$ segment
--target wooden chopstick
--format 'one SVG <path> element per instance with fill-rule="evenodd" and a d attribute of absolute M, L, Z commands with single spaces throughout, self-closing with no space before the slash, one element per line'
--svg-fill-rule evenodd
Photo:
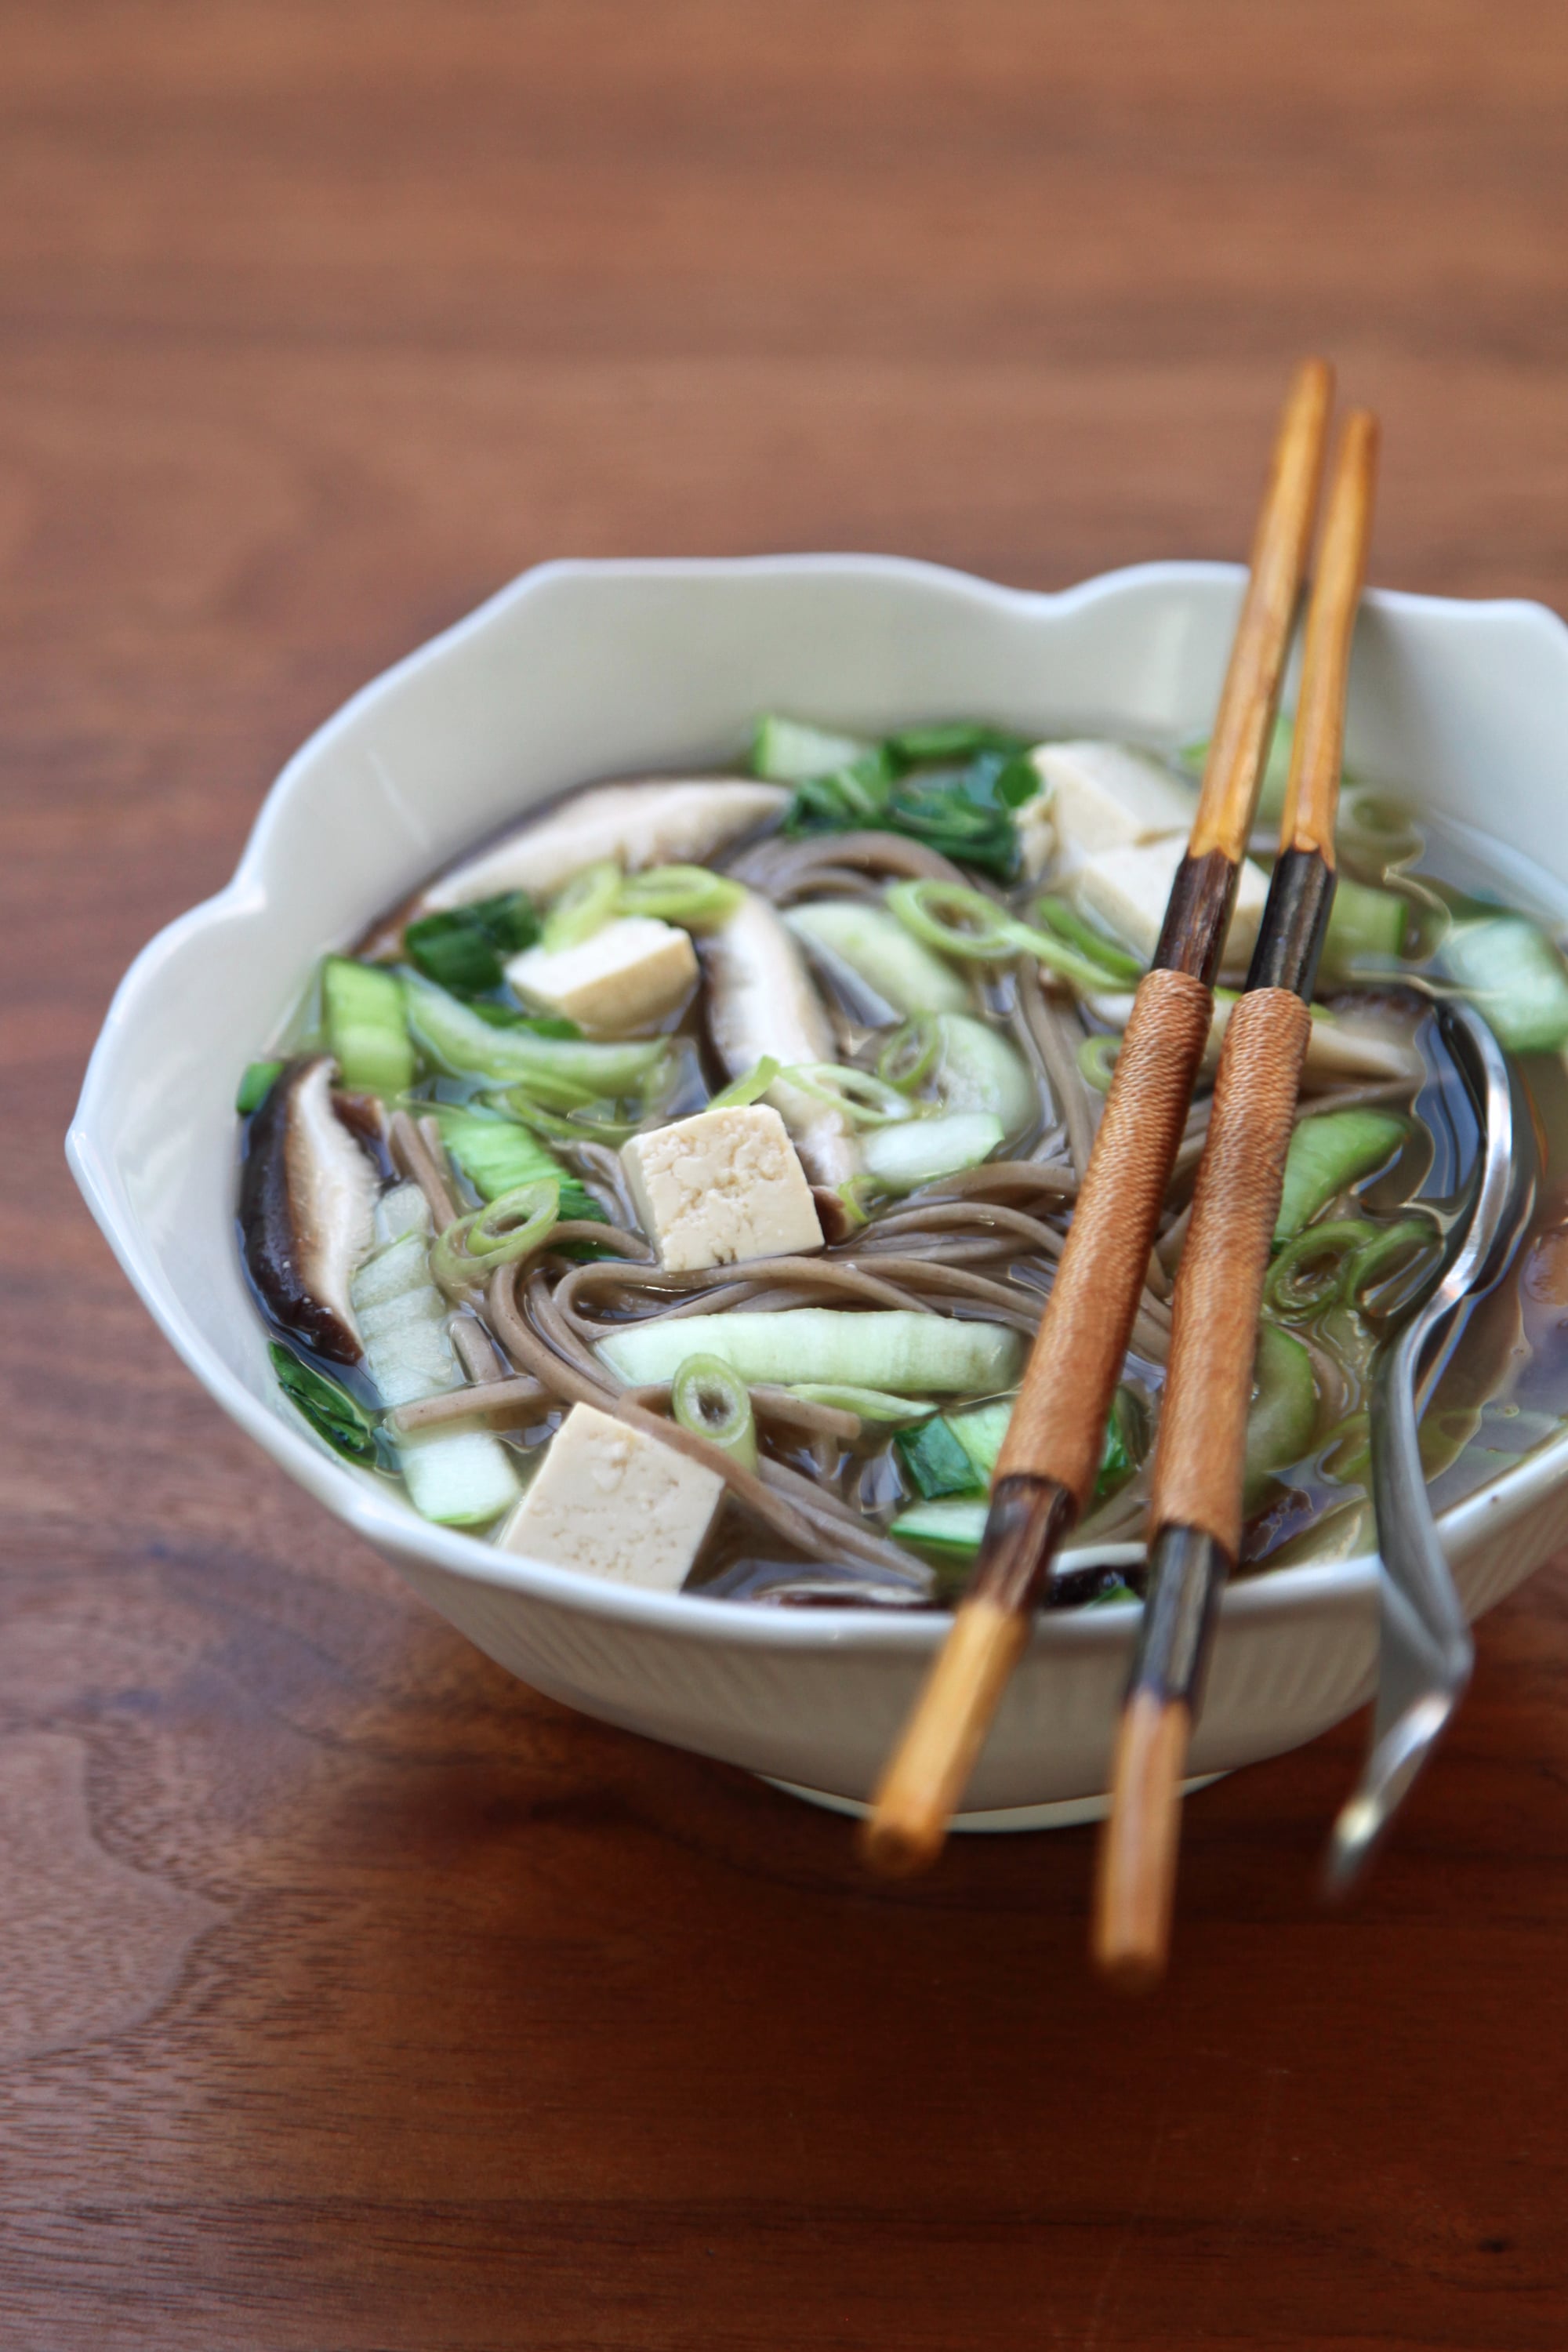
<path fill-rule="evenodd" d="M 1257 799 L 1316 511 L 1332 388 L 1331 369 L 1316 359 L 1297 369 L 1277 435 L 1243 602 L 1188 849 L 1173 887 L 1153 967 L 1139 986 L 1064 1252 L 996 1468 L 988 1518 L 972 1583 L 879 1787 L 861 1839 L 868 1860 L 884 1872 L 910 1872 L 934 1860 L 1018 1656 L 1055 1550 L 1090 1496 L 1164 1192 L 1212 1018 L 1212 992 Z"/>
<path fill-rule="evenodd" d="M 1219 1594 L 1236 1559 L 1241 1533 L 1244 1451 L 1258 1316 L 1310 1025 L 1309 1006 L 1334 891 L 1334 835 L 1351 648 L 1364 576 L 1375 489 L 1378 425 L 1370 413 L 1352 412 L 1340 438 L 1306 633 L 1302 682 L 1277 866 L 1245 992 L 1226 1027 L 1205 1147 L 1174 1291 L 1173 1336 L 1152 1481 L 1150 1585 L 1114 1755 L 1111 1811 L 1101 1837 L 1091 1943 L 1100 1970 L 1132 1990 L 1156 1980 L 1167 1961 L 1180 1822 L 1180 1789 Z"/>

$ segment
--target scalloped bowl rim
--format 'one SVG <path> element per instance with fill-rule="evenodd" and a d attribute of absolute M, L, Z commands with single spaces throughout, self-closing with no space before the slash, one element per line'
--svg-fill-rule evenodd
<path fill-rule="evenodd" d="M 919 582 L 1000 614 L 1070 613 L 1141 587 L 1239 582 L 1245 571 L 1234 563 L 1171 560 L 1121 567 L 1053 593 L 1013 588 L 938 564 L 884 554 L 797 554 L 723 558 L 557 559 L 531 568 L 358 689 L 291 755 L 263 800 L 230 882 L 158 931 L 121 980 L 91 1055 L 65 1150 L 79 1188 L 132 1285 L 177 1353 L 231 1419 L 319 1502 L 379 1551 L 426 1559 L 461 1579 L 636 1627 L 779 1651 L 931 1652 L 946 1631 L 946 1613 L 851 1608 L 816 1612 L 763 1609 L 690 1592 L 656 1593 L 506 1554 L 479 1538 L 426 1522 L 377 1490 L 245 1387 L 210 1345 L 172 1291 L 121 1195 L 104 1125 L 112 1067 L 134 1031 L 149 982 L 193 938 L 268 908 L 270 891 L 286 878 L 269 873 L 275 838 L 290 803 L 308 789 L 315 758 L 398 683 L 456 650 L 558 580 L 658 581 L 837 574 L 897 583 Z M 1293 1614 L 1314 1600 L 1373 1599 L 1379 1573 L 1374 1551 L 1343 1560 L 1300 1564 L 1235 1582 L 1222 1597 L 1226 1620 L 1249 1623 Z M 1505 1503 L 1511 1520 L 1568 1477 L 1568 1429 L 1508 1472 L 1442 1514 L 1447 1547 L 1464 1550 Z M 1568 672 L 1568 627 L 1549 607 L 1527 599 L 1460 600 L 1373 589 L 1368 605 L 1463 626 L 1473 617 L 1504 615 L 1555 635 Z M 1038 1614 L 1034 1645 L 1119 1649 L 1133 1602 L 1081 1612 Z"/>

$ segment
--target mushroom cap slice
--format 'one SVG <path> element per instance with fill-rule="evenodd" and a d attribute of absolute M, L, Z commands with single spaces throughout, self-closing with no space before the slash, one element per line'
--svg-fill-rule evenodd
<path fill-rule="evenodd" d="M 364 1351 L 349 1296 L 350 1276 L 374 1241 L 374 1207 L 379 1188 L 378 1168 L 334 1108 L 331 1083 L 336 1068 L 330 1056 L 318 1054 L 288 1063 L 252 1121 L 240 1180 L 239 1217 L 245 1260 L 252 1280 L 274 1321 L 326 1360 L 357 1364 Z"/>

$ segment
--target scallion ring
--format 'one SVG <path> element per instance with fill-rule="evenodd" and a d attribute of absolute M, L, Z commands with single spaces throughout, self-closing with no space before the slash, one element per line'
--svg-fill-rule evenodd
<path fill-rule="evenodd" d="M 1347 1263 L 1357 1252 L 1378 1237 L 1378 1230 L 1366 1220 L 1338 1220 L 1307 1228 L 1277 1255 L 1266 1277 L 1265 1297 L 1269 1307 L 1284 1320 L 1302 1320 L 1340 1295 Z"/>
<path fill-rule="evenodd" d="M 745 1469 L 754 1471 L 758 1460 L 753 1411 L 746 1384 L 728 1363 L 712 1355 L 696 1355 L 684 1360 L 672 1378 L 670 1402 L 672 1416 L 683 1429 L 715 1444 Z"/>

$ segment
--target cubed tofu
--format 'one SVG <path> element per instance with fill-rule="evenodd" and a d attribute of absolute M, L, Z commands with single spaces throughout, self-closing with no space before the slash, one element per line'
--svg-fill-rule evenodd
<path fill-rule="evenodd" d="M 536 945 L 511 959 L 505 967 L 508 981 L 524 1002 L 541 1011 L 571 1019 L 591 1034 L 623 1034 L 658 1021 L 679 1006 L 696 982 L 699 964 L 688 932 L 652 917 L 629 916 L 615 919 L 574 946 L 553 950 Z"/>
<path fill-rule="evenodd" d="M 724 1492 L 724 1480 L 703 1464 L 584 1403 L 574 1404 L 551 1444 L 542 1465 L 495 1538 L 500 1547 L 539 1561 L 651 1590 L 673 1592 L 685 1581 Z"/>
<path fill-rule="evenodd" d="M 1032 882 L 1042 878 L 1058 850 L 1058 835 L 1049 789 L 1043 788 L 1014 811 L 1014 821 L 1018 842 L 1022 879 Z"/>
<path fill-rule="evenodd" d="M 1152 842 L 1107 850 L 1086 859 L 1072 877 L 1074 893 L 1084 910 L 1098 919 L 1146 961 L 1153 957 L 1173 882 L 1185 853 L 1185 836 L 1176 835 Z M 1221 965 L 1227 971 L 1246 967 L 1255 944 L 1268 893 L 1267 877 L 1249 858 L 1242 860 L 1234 911 Z"/>
<path fill-rule="evenodd" d="M 620 1154 L 640 1222 L 666 1269 L 684 1272 L 821 1248 L 824 1238 L 808 1181 L 779 1112 L 767 1104 L 710 1109 L 629 1140 Z"/>
<path fill-rule="evenodd" d="M 1040 745 L 1030 756 L 1047 793 L 1055 826 L 1057 856 L 1069 867 L 1098 853 L 1191 831 L 1197 794 L 1151 757 L 1112 741 L 1088 740 Z"/>

